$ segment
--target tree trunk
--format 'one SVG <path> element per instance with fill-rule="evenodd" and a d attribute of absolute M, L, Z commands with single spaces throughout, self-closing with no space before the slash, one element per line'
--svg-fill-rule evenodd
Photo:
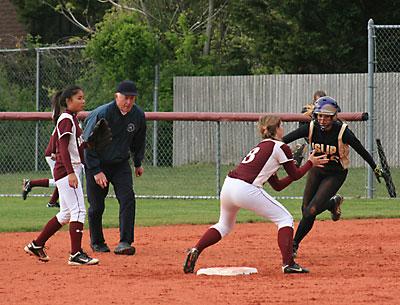
<path fill-rule="evenodd" d="M 209 0 L 208 16 L 206 30 L 206 39 L 203 50 L 203 55 L 209 55 L 210 51 L 210 47 L 212 30 L 212 18 L 214 7 L 214 0 Z"/>

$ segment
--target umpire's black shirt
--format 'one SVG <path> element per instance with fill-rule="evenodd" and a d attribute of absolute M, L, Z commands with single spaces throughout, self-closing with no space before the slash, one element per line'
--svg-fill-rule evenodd
<path fill-rule="evenodd" d="M 97 121 L 102 118 L 106 119 L 112 132 L 112 142 L 101 153 L 93 149 L 85 149 L 85 162 L 86 168 L 91 175 L 95 175 L 102 171 L 101 164 L 108 165 L 119 163 L 128 160 L 131 154 L 135 167 L 140 167 L 144 156 L 146 132 L 146 124 L 144 112 L 135 104 L 127 114 L 123 115 L 117 106 L 116 101 L 115 100 L 104 105 L 100 106 L 92 111 L 85 120 L 85 126 L 83 138 L 87 140 L 93 129 Z"/>

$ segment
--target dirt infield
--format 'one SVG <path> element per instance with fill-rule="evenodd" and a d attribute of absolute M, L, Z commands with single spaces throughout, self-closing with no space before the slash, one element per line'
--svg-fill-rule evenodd
<path fill-rule="evenodd" d="M 256 267 L 259 273 L 254 275 L 230 277 L 186 275 L 182 272 L 185 250 L 195 242 L 208 226 L 193 226 L 187 225 L 144 228 L 137 228 L 137 254 L 131 257 L 117 256 L 112 253 L 94 255 L 102 261 L 98 266 L 73 267 L 66 264 L 69 247 L 69 239 L 66 231 L 60 232 L 48 242 L 50 262 L 43 264 L 23 251 L 24 244 L 30 241 L 38 233 L 0 233 L 2 249 L 0 253 L 0 304 L 44 304 L 97 304 L 267 304 L 400 304 L 399 288 L 400 278 L 399 264 L 400 254 L 400 219 L 383 220 L 361 220 L 332 222 L 328 221 L 316 223 L 310 236 L 306 238 L 301 246 L 297 261 L 311 270 L 310 274 L 283 275 L 280 268 L 280 256 L 276 240 L 276 227 L 270 223 L 240 224 L 220 243 L 204 251 L 195 268 L 230 266 L 241 266 Z M 113 229 L 105 231 L 109 246 L 115 247 L 118 240 L 118 231 Z M 85 229 L 84 244 L 88 250 L 88 233 Z"/>

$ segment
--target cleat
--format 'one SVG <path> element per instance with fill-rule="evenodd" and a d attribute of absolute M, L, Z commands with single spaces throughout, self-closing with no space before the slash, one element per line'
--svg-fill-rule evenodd
<path fill-rule="evenodd" d="M 199 255 L 199 252 L 197 248 L 192 248 L 188 250 L 188 252 L 184 265 L 183 269 L 184 273 L 193 273 L 194 271 L 195 265 Z"/>
<path fill-rule="evenodd" d="M 341 215 L 341 204 L 342 204 L 344 200 L 343 196 L 337 194 L 331 198 L 334 200 L 334 205 L 332 209 L 331 215 L 331 219 L 334 221 L 338 221 L 340 219 Z"/>
<path fill-rule="evenodd" d="M 32 242 L 25 246 L 24 248 L 25 252 L 31 255 L 33 255 L 39 258 L 40 261 L 44 261 L 45 262 L 49 261 L 49 258 L 46 253 L 44 249 L 45 249 L 44 246 L 36 246 L 33 241 Z"/>
<path fill-rule="evenodd" d="M 77 266 L 84 265 L 95 265 L 99 263 L 99 261 L 98 259 L 89 257 L 85 252 L 81 251 L 74 254 L 75 255 L 70 255 L 68 262 L 68 265 L 73 265 Z"/>
<path fill-rule="evenodd" d="M 58 202 L 54 203 L 48 202 L 50 203 L 47 203 L 46 207 L 49 208 L 59 208 L 60 206 Z"/>
<path fill-rule="evenodd" d="M 296 263 L 289 265 L 282 266 L 282 270 L 284 274 L 297 273 L 309 273 L 309 270 L 305 268 L 302 267 Z"/>
<path fill-rule="evenodd" d="M 23 179 L 22 194 L 23 201 L 24 200 L 26 200 L 28 194 L 32 189 L 31 185 L 30 184 L 30 180 L 28 179 Z"/>

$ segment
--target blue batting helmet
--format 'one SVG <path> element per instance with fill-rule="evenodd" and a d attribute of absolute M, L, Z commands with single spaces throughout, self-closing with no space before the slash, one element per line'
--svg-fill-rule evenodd
<path fill-rule="evenodd" d="M 340 109 L 337 103 L 333 98 L 328 96 L 323 96 L 325 97 L 320 97 L 315 103 L 314 114 L 320 114 L 331 115 L 333 116 L 337 114 L 337 112 L 340 112 Z"/>

